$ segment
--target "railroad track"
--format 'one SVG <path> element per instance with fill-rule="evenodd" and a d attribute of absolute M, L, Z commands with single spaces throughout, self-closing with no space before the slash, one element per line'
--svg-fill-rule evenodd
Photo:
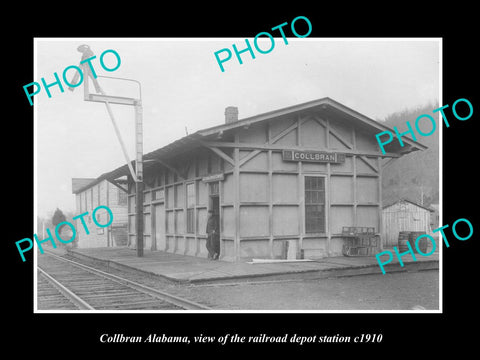
<path fill-rule="evenodd" d="M 75 309 L 86 310 L 210 310 L 211 308 L 193 301 L 156 289 L 132 281 L 56 255 L 46 251 L 42 256 L 38 256 L 37 270 L 38 274 L 37 291 L 37 309 L 42 310 L 71 310 Z"/>

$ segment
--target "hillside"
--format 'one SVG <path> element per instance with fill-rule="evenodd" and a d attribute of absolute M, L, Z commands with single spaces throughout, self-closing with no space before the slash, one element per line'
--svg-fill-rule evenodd
<path fill-rule="evenodd" d="M 417 137 L 417 141 L 428 147 L 426 151 L 416 151 L 393 161 L 383 169 L 382 190 L 383 194 L 383 204 L 387 204 L 395 201 L 401 198 L 404 198 L 417 203 L 422 204 L 422 192 L 423 194 L 423 205 L 428 206 L 439 201 L 439 130 L 438 115 L 433 116 L 437 121 L 437 129 L 432 135 L 424 137 L 420 135 L 415 131 Z M 433 115 L 432 110 L 438 108 L 438 104 L 429 104 L 413 109 L 406 109 L 402 111 L 391 114 L 384 119 L 384 124 L 392 128 L 396 125 L 400 133 L 407 130 L 406 121 L 409 121 L 413 129 L 417 117 L 423 114 Z M 421 127 L 426 133 L 431 129 L 426 127 Z M 393 141 L 398 141 L 395 137 Z"/>

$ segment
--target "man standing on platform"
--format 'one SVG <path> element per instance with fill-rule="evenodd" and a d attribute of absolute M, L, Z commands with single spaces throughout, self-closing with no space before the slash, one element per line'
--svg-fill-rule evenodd
<path fill-rule="evenodd" d="M 213 210 L 208 211 L 209 216 L 208 218 L 206 230 L 207 236 L 207 241 L 206 245 L 208 252 L 208 258 L 213 260 L 217 260 L 219 256 L 220 247 L 219 240 L 219 230 L 218 221 L 216 216 Z"/>

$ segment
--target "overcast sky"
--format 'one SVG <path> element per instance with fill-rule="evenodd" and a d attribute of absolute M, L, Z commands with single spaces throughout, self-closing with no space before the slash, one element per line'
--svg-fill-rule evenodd
<path fill-rule="evenodd" d="M 36 39 L 36 66 L 34 80 L 40 83 L 42 76 L 47 84 L 54 81 L 54 71 L 61 77 L 65 67 L 78 64 L 82 55 L 75 49 L 82 44 L 89 44 L 97 57 L 92 63 L 98 75 L 128 78 L 140 81 L 142 87 L 144 138 L 144 153 L 160 148 L 190 133 L 224 123 L 224 109 L 228 106 L 238 106 L 239 119 L 324 97 L 329 97 L 373 119 L 377 120 L 397 111 L 439 101 L 439 76 L 441 69 L 440 44 L 438 39 L 367 39 L 363 40 L 306 38 L 289 38 L 286 46 L 282 38 L 275 38 L 275 47 L 269 54 L 261 54 L 255 51 L 256 58 L 252 59 L 248 52 L 242 54 L 243 64 L 239 64 L 234 55 L 230 61 L 224 63 L 225 72 L 221 72 L 213 52 L 236 44 L 239 50 L 245 47 L 245 38 L 227 39 L 62 39 Z M 36 120 L 37 211 L 39 216 L 51 216 L 55 208 L 75 212 L 75 202 L 71 190 L 71 179 L 77 177 L 97 177 L 126 163 L 104 104 L 83 101 L 83 86 L 62 93 L 56 85 L 50 89 L 52 97 L 48 98 L 44 90 L 34 97 Z M 131 106 L 111 105 L 129 152 L 130 158 L 134 160 L 134 110 Z M 100 79 L 100 84 L 108 94 L 137 97 L 139 91 L 130 83 Z M 107 49 L 114 49 L 121 57 L 121 65 L 116 71 L 108 72 L 102 69 L 99 62 L 100 55 Z M 109 67 L 115 65 L 115 57 L 108 53 L 104 60 Z M 268 41 L 259 45 L 263 49 L 269 49 Z M 66 78 L 71 79 L 74 71 L 70 70 Z"/>

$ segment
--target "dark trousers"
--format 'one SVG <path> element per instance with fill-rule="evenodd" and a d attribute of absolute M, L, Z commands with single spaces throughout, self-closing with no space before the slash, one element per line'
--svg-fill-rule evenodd
<path fill-rule="evenodd" d="M 220 245 L 219 238 L 217 234 L 208 234 L 206 245 L 209 254 L 208 255 L 209 258 L 213 258 L 213 257 L 215 253 L 219 254 L 220 250 Z"/>

